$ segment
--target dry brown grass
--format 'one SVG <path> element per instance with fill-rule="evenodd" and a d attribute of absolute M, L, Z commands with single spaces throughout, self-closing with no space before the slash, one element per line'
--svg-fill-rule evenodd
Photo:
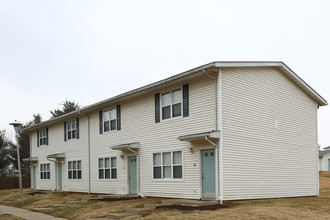
<path fill-rule="evenodd" d="M 19 217 L 10 215 L 8 214 L 3 214 L 5 215 L 0 215 L 0 220 L 24 220 L 24 219 Z"/>
<path fill-rule="evenodd" d="M 155 219 L 159 220 L 164 219 L 222 219 L 242 219 L 246 220 L 265 219 L 281 219 L 292 220 L 301 219 L 330 220 L 330 172 L 322 172 L 320 175 L 320 197 L 304 197 L 294 198 L 272 199 L 255 200 L 237 201 L 233 201 L 225 203 L 228 208 L 211 211 L 189 211 L 167 210 L 158 210 L 145 217 L 145 219 Z"/>
<path fill-rule="evenodd" d="M 156 210 L 150 214 L 144 217 L 144 219 L 201 219 L 245 219 L 249 220 L 260 219 L 285 219 L 289 220 L 298 219 L 318 219 L 316 220 L 330 219 L 330 172 L 322 172 L 320 175 L 320 197 L 307 197 L 257 200 L 235 201 L 226 202 L 225 204 L 228 208 L 211 211 L 191 211 L 169 210 Z M 77 220 L 95 217 L 102 217 L 111 212 L 119 212 L 123 211 L 127 208 L 138 207 L 142 207 L 146 203 L 158 203 L 163 199 L 159 198 L 145 198 L 139 199 L 120 201 L 90 201 L 82 203 L 69 204 L 64 207 L 60 207 L 43 212 L 54 216 Z M 80 193 L 73 193 L 63 192 L 59 193 L 37 194 L 33 196 L 27 196 L 28 190 L 24 191 L 25 203 L 22 207 L 19 200 L 19 191 L 17 190 L 4 190 L 0 191 L 0 200 L 7 200 L 2 204 L 30 209 L 36 207 L 46 207 L 52 204 L 60 204 L 69 201 L 78 201 L 85 198 L 97 196 Z M 126 218 L 129 219 L 136 219 L 136 217 Z M 10 198 L 16 198 L 11 202 Z"/>

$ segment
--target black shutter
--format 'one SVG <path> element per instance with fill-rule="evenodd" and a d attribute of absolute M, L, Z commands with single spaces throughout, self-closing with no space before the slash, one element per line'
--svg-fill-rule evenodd
<path fill-rule="evenodd" d="M 160 94 L 158 93 L 156 94 L 155 95 L 155 123 L 159 123 L 160 121 Z"/>
<path fill-rule="evenodd" d="M 46 128 L 46 145 L 48 145 L 48 128 Z"/>
<path fill-rule="evenodd" d="M 183 85 L 183 117 L 189 116 L 189 86 L 190 85 L 187 84 Z"/>
<path fill-rule="evenodd" d="M 67 130 L 66 122 L 64 122 L 64 141 L 67 141 L 67 134 L 66 136 L 67 131 L 66 128 Z"/>
<path fill-rule="evenodd" d="M 102 134 L 103 132 L 103 111 L 99 111 L 99 133 Z"/>
<path fill-rule="evenodd" d="M 79 118 L 76 118 L 76 139 L 79 139 Z"/>
<path fill-rule="evenodd" d="M 41 146 L 39 144 L 39 130 L 37 130 L 37 147 Z"/>
<path fill-rule="evenodd" d="M 116 109 L 117 121 L 117 130 L 121 130 L 121 109 L 120 105 L 117 105 Z"/>

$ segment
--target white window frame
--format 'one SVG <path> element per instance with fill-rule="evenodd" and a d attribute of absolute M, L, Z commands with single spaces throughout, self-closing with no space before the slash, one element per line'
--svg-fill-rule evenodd
<path fill-rule="evenodd" d="M 182 86 L 179 88 L 169 90 L 171 91 L 164 92 L 160 94 L 160 121 L 166 121 L 174 119 L 181 118 L 183 117 L 183 88 Z M 168 93 L 170 94 L 171 102 L 169 106 L 170 106 L 170 118 L 164 119 L 163 118 L 163 107 L 167 107 L 165 106 L 163 106 L 162 100 L 162 96 L 166 94 Z M 181 114 L 182 115 L 173 117 L 173 105 L 177 104 L 180 103 L 181 103 Z M 172 96 L 172 92 L 179 90 L 180 90 L 181 94 L 181 98 L 180 102 L 177 102 L 173 103 Z"/>
<path fill-rule="evenodd" d="M 67 179 L 71 181 L 75 181 L 79 180 L 78 181 L 82 180 L 82 160 L 80 159 L 71 159 L 73 160 L 68 160 L 67 163 Z M 76 168 L 73 168 L 73 163 L 76 162 Z M 69 175 L 70 170 L 72 173 L 72 177 L 71 179 Z M 73 174 L 75 170 L 76 174 L 76 178 L 73 178 L 74 176 Z M 78 167 L 78 161 L 80 161 L 80 169 Z M 70 162 L 72 164 L 72 168 L 69 167 Z M 80 172 L 80 178 L 78 178 L 79 174 L 78 176 L 79 170 Z"/>
<path fill-rule="evenodd" d="M 38 139 L 39 143 L 39 146 L 45 146 L 47 145 L 46 141 L 47 143 L 47 135 L 46 128 L 42 129 L 38 131 L 39 133 L 39 141 Z"/>
<path fill-rule="evenodd" d="M 66 124 L 66 134 L 67 140 L 70 140 L 77 139 L 77 124 L 76 120 L 71 120 L 73 121 L 68 121 Z M 72 130 L 72 124 L 76 125 L 75 126 L 74 130 L 73 128 Z M 69 132 L 71 132 L 71 136 L 69 139 Z M 69 125 L 71 124 L 71 129 L 69 129 Z M 73 132 L 75 137 L 74 138 L 72 137 L 73 135 Z"/>
<path fill-rule="evenodd" d="M 105 156 L 101 156 L 97 157 L 97 172 L 98 180 L 101 181 L 118 181 L 118 157 L 114 155 L 107 155 Z M 116 166 L 114 167 L 112 167 L 111 161 L 114 157 L 116 160 Z M 106 178 L 105 173 L 106 169 L 110 169 L 109 178 Z M 116 169 L 116 178 L 112 178 L 112 171 L 114 169 Z M 105 167 L 105 159 L 109 159 L 109 167 Z M 99 166 L 99 160 L 102 159 L 103 161 L 103 166 L 101 169 Z M 100 178 L 99 172 L 102 168 L 103 172 L 103 178 Z"/>
<path fill-rule="evenodd" d="M 40 179 L 43 180 L 50 180 L 50 163 L 41 163 L 39 167 Z"/>
<path fill-rule="evenodd" d="M 117 131 L 117 110 L 114 106 L 114 108 L 110 108 L 103 111 L 102 113 L 103 115 L 102 114 L 103 124 L 103 132 L 105 132 Z M 111 129 L 111 121 L 114 120 L 115 120 L 115 129 Z M 109 115 L 109 120 L 105 121 L 105 112 L 110 112 L 108 113 Z M 109 130 L 107 131 L 105 129 L 105 122 L 109 122 Z M 115 113 L 115 117 L 114 119 L 112 118 L 111 117 L 111 111 L 114 111 Z"/>
<path fill-rule="evenodd" d="M 184 181 L 184 151 L 181 147 L 181 149 L 176 149 L 157 151 L 152 152 L 151 157 L 151 167 L 152 177 L 153 181 Z M 165 153 L 171 153 L 171 178 L 164 178 L 163 169 L 164 166 L 163 161 L 163 154 Z M 160 165 L 156 165 L 156 167 L 161 167 L 161 178 L 154 178 L 154 168 L 155 166 L 153 162 L 154 154 L 160 154 L 161 158 L 161 163 Z M 175 152 L 181 152 L 182 159 L 181 157 L 182 163 L 180 164 L 174 164 L 173 161 L 173 153 Z M 182 177 L 180 178 L 174 178 L 174 172 L 173 167 L 175 166 L 181 166 L 182 168 Z"/>

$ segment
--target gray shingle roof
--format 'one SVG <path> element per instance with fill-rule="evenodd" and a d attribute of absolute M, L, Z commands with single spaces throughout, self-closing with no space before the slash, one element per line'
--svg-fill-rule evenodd
<path fill-rule="evenodd" d="M 324 151 L 319 151 L 319 157 L 322 157 L 327 154 L 330 153 L 330 150 L 326 150 Z"/>

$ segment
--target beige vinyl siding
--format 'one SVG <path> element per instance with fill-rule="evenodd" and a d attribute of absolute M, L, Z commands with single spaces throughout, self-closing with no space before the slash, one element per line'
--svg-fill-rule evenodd
<path fill-rule="evenodd" d="M 88 141 L 87 132 L 87 119 L 81 117 L 79 125 L 79 139 L 74 139 L 64 142 L 64 122 L 58 123 L 48 128 L 49 142 L 49 146 L 43 146 L 37 147 L 37 133 L 36 131 L 32 133 L 32 141 L 31 139 L 32 147 L 32 157 L 38 157 L 38 162 L 36 172 L 37 176 L 36 181 L 36 188 L 42 190 L 56 190 L 55 163 L 46 159 L 47 155 L 59 153 L 65 153 L 66 158 L 62 166 L 62 190 L 65 191 L 88 192 L 88 154 L 87 139 Z M 68 179 L 68 171 L 67 173 L 68 160 L 82 160 L 82 180 L 74 180 Z M 50 163 L 51 180 L 40 180 L 40 163 Z M 73 117 L 72 120 L 76 120 Z"/>
<path fill-rule="evenodd" d="M 249 199 L 283 197 L 309 196 L 318 194 L 317 168 L 318 170 L 317 145 L 316 103 L 278 70 L 274 68 L 222 68 L 222 86 L 223 150 L 223 200 Z M 274 128 L 274 120 L 278 120 L 278 129 Z"/>
<path fill-rule="evenodd" d="M 330 159 L 330 153 L 323 156 L 323 157 L 319 159 L 319 171 L 326 171 L 330 171 L 330 170 L 328 170 L 328 162 L 329 164 L 328 160 Z"/>
<path fill-rule="evenodd" d="M 155 123 L 154 94 L 169 91 L 173 89 L 180 88 L 182 84 L 168 88 L 168 90 L 157 91 L 141 97 L 121 103 L 116 103 L 113 105 L 109 105 L 109 109 L 117 104 L 121 104 L 121 131 L 110 131 L 99 135 L 99 124 L 98 111 L 91 115 L 91 147 L 92 145 L 91 158 L 92 192 L 121 193 L 128 193 L 127 181 L 127 171 L 128 169 L 126 153 L 123 159 L 119 156 L 123 153 L 118 150 L 110 150 L 111 146 L 128 143 L 136 142 L 140 142 L 139 158 L 140 168 L 140 193 L 145 196 L 177 197 L 198 199 L 200 195 L 199 188 L 199 152 L 195 150 L 192 154 L 189 149 L 191 143 L 185 142 L 181 142 L 177 140 L 178 136 L 214 130 L 214 81 L 206 76 L 197 81 L 189 82 L 189 116 Z M 157 151 L 176 150 L 182 149 L 184 158 L 183 167 L 183 180 L 164 181 L 152 179 L 152 153 Z M 118 156 L 118 181 L 102 181 L 98 180 L 97 167 L 97 157 L 109 154 Z M 204 146 L 213 147 L 203 142 Z"/>

